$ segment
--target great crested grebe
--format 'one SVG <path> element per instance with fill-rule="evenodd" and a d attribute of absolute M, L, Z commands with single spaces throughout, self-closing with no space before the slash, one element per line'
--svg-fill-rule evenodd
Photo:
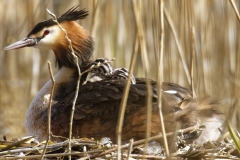
<path fill-rule="evenodd" d="M 113 69 L 108 61 L 102 66 L 103 72 L 100 68 L 93 70 L 82 76 L 80 89 L 76 103 L 76 107 L 73 122 L 73 137 L 80 137 L 97 138 L 110 137 L 114 142 L 116 139 L 116 130 L 119 108 L 126 80 L 129 75 L 127 70 L 123 68 L 117 69 Z M 70 114 L 77 81 L 77 69 L 74 63 L 74 59 L 68 46 L 68 42 L 64 36 L 63 32 L 53 20 L 50 19 L 45 21 L 39 22 L 25 38 L 6 47 L 5 50 L 19 49 L 25 47 L 32 47 L 53 50 L 59 70 L 55 77 L 55 92 L 54 90 L 51 118 L 51 130 L 53 134 L 64 137 L 68 137 L 69 130 Z M 175 130 L 176 122 L 180 122 L 182 128 L 188 127 L 200 123 L 207 124 L 208 132 L 202 133 L 198 139 L 199 142 L 216 139 L 220 134 L 217 128 L 222 126 L 221 115 L 218 111 L 215 102 L 208 99 L 193 99 L 190 91 L 176 84 L 163 82 L 162 86 L 163 92 L 163 113 L 167 132 Z M 135 78 L 131 75 L 131 82 L 123 127 L 122 136 L 123 141 L 131 138 L 138 139 L 145 138 L 146 130 L 146 111 L 147 87 L 144 78 Z M 66 29 L 68 36 L 71 40 L 74 51 L 79 60 L 78 63 L 82 72 L 88 69 L 91 65 L 105 62 L 106 59 L 98 59 L 94 61 L 92 59 L 93 49 L 93 39 L 86 30 L 75 21 L 86 17 L 88 13 L 85 9 L 79 10 L 79 5 L 69 10 L 57 19 L 61 26 Z M 37 136 L 39 140 L 43 140 L 47 138 L 47 111 L 51 86 L 53 82 L 49 81 L 40 90 L 31 103 L 26 116 L 26 131 L 28 135 Z M 152 99 L 153 103 L 151 130 L 151 135 L 155 135 L 161 133 L 161 126 L 159 120 L 156 91 L 157 84 L 151 80 Z"/>

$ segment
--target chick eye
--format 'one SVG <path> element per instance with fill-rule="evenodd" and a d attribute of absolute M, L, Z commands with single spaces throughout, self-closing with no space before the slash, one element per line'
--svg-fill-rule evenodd
<path fill-rule="evenodd" d="M 45 30 L 43 34 L 45 36 L 49 34 L 51 32 L 49 30 Z"/>

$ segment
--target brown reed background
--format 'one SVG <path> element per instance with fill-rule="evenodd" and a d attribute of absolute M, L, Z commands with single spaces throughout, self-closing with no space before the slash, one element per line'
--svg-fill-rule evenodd
<path fill-rule="evenodd" d="M 3 49 L 10 44 L 25 37 L 38 22 L 51 18 L 46 11 L 46 7 L 59 16 L 73 6 L 79 4 L 88 10 L 90 15 L 86 19 L 79 22 L 86 30 L 88 30 L 95 39 L 95 47 L 94 58 L 100 57 L 117 58 L 113 63 L 115 67 L 129 67 L 131 55 L 133 54 L 137 33 L 139 27 L 136 23 L 134 12 L 134 7 L 138 9 L 143 27 L 144 42 L 146 46 L 148 60 L 150 64 L 150 69 L 149 78 L 156 80 L 157 74 L 157 65 L 160 53 L 160 1 L 154 0 L 139 1 L 123 0 L 97 0 L 93 1 L 81 0 L 34 0 L 0 0 L 0 46 L 1 50 L 0 55 L 0 140 L 3 135 L 10 137 L 21 137 L 25 135 L 24 125 L 26 112 L 31 101 L 38 91 L 50 78 L 47 68 L 47 60 L 51 61 L 54 69 L 55 58 L 52 51 L 42 51 L 32 48 L 27 48 L 11 51 L 4 51 Z M 190 74 L 193 67 L 193 85 L 199 97 L 209 96 L 214 98 L 221 99 L 221 105 L 223 112 L 230 113 L 235 126 L 239 129 L 239 102 L 239 80 L 240 58 L 239 36 L 240 24 L 232 7 L 229 1 L 225 0 L 164 0 L 164 9 L 164 81 L 177 83 L 191 89 L 191 84 L 188 79 L 186 73 Z M 146 77 L 142 63 L 140 46 L 139 48 L 137 62 L 134 73 L 136 77 Z M 240 10 L 240 1 L 235 1 L 238 10 Z M 53 72 L 57 73 L 57 67 Z M 186 64 L 186 68 L 182 67 Z"/>

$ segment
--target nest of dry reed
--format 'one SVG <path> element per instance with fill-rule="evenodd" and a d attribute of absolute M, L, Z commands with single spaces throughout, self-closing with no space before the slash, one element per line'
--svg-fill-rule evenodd
<path fill-rule="evenodd" d="M 93 139 L 81 138 L 71 139 L 71 151 L 69 151 L 69 140 L 64 141 L 60 142 L 53 142 L 49 141 L 46 145 L 46 141 L 40 142 L 35 138 L 30 136 L 19 139 L 13 139 L 9 140 L 4 136 L 0 143 L 0 159 L 68 159 L 70 155 L 72 159 L 117 159 L 117 145 L 111 142 L 110 138 L 105 137 L 98 141 Z M 170 148 L 171 153 L 169 159 L 179 159 L 183 158 L 188 159 L 236 159 L 240 158 L 240 154 L 236 148 L 234 142 L 231 138 L 223 138 L 217 142 L 209 141 L 201 145 L 196 144 L 194 140 L 190 140 L 189 137 L 196 138 L 201 134 L 201 130 L 205 127 L 203 126 L 199 126 L 197 130 L 195 126 L 180 131 L 173 142 Z M 132 139 L 127 143 L 120 146 L 121 150 L 121 159 L 166 159 L 166 154 L 161 142 L 162 135 L 156 135 L 158 136 L 151 137 L 145 146 L 146 139 L 142 140 L 135 141 Z M 174 133 L 168 133 L 165 135 L 170 136 L 174 135 Z M 189 144 L 189 139 L 191 142 Z"/>

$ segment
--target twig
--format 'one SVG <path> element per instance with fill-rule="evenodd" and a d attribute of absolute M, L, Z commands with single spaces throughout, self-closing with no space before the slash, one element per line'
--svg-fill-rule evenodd
<path fill-rule="evenodd" d="M 131 154 L 129 155 L 133 158 L 131 159 L 152 159 L 150 160 L 155 159 L 161 160 L 166 159 L 165 156 L 161 156 L 151 155 L 145 155 L 135 154 Z M 104 159 L 110 160 L 115 159 L 115 156 L 113 155 L 109 155 L 103 158 L 106 158 Z M 124 154 L 122 155 L 123 159 L 127 158 L 128 155 L 126 154 Z M 81 158 L 80 160 L 82 160 Z"/>
<path fill-rule="evenodd" d="M 192 61 L 191 66 L 191 84 L 192 90 L 193 96 L 192 94 L 193 98 L 196 98 L 197 97 L 194 85 L 194 71 L 195 57 L 195 33 L 193 25 L 191 28 L 192 33 L 191 31 L 192 35 L 191 33 L 192 37 L 191 35 L 192 38 L 191 43 L 192 41 L 191 45 L 192 43 L 191 47 L 192 51 L 192 58 L 191 63 Z"/>
<path fill-rule="evenodd" d="M 95 0 L 93 2 L 93 13 L 92 13 L 93 15 L 92 20 L 92 24 L 90 34 L 93 36 L 95 36 L 96 32 L 99 22 L 100 17 L 99 19 L 98 17 L 101 12 L 100 11 L 101 5 L 99 8 L 99 3 L 103 3 L 101 2 L 103 1 Z"/>
<path fill-rule="evenodd" d="M 162 131 L 163 136 L 163 140 L 166 156 L 168 159 L 169 155 L 168 143 L 167 141 L 165 127 L 163 115 L 162 110 L 162 93 L 161 88 L 163 80 L 164 73 L 163 66 L 163 58 L 164 38 L 164 11 L 163 13 L 164 5 L 164 1 L 162 0 L 160 2 L 160 22 L 161 30 L 160 47 L 160 58 L 158 70 L 159 74 L 158 72 L 158 101 L 159 115 Z"/>
<path fill-rule="evenodd" d="M 188 133 L 192 131 L 195 131 L 197 127 L 198 128 L 204 128 L 205 125 L 199 126 L 195 125 L 197 126 L 194 126 L 184 129 L 176 131 L 178 133 L 185 134 L 183 133 Z M 150 137 L 149 140 L 150 141 L 159 140 L 163 138 L 163 135 L 155 135 L 157 136 Z M 140 140 L 133 142 L 133 146 L 140 145 L 140 144 L 144 144 L 146 140 L 147 139 L 143 139 L 141 140 Z M 110 149 L 100 154 L 99 156 L 104 156 L 104 155 L 115 151 L 119 148 L 112 148 L 114 149 Z M 175 132 L 168 132 L 170 133 L 166 133 L 166 137 L 167 137 L 171 136 L 175 134 Z M 128 148 L 128 145 L 124 145 L 120 146 L 120 149 L 124 149 Z"/>
<path fill-rule="evenodd" d="M 144 155 L 134 154 L 129 155 L 133 158 L 140 159 L 152 159 L 150 160 L 154 159 L 158 159 L 161 160 L 166 158 L 162 156 L 148 155 Z"/>
<path fill-rule="evenodd" d="M 213 152 L 219 151 L 219 149 L 207 149 L 205 150 L 200 150 L 201 152 L 208 153 L 208 154 L 202 156 L 202 158 L 212 158 L 212 157 L 220 159 L 237 159 L 239 158 L 231 157 L 228 155 L 219 155 L 209 154 Z M 166 159 L 166 158 L 162 156 L 148 155 L 131 154 L 129 155 L 133 158 L 140 159 Z M 1 159 L 9 159 L 13 160 L 18 159 L 36 159 L 40 158 L 40 155 L 33 155 L 29 156 L 23 156 L 9 157 L 5 157 Z M 46 153 L 45 158 L 56 157 L 54 158 L 59 157 L 68 156 L 69 154 L 70 153 L 62 153 L 58 154 L 47 154 Z M 100 154 L 101 150 L 95 150 L 87 152 L 93 155 L 89 157 L 92 158 L 96 157 Z M 70 155 L 80 156 L 84 156 L 84 153 L 82 152 L 74 152 Z M 176 157 L 181 157 L 185 155 L 175 154 L 173 154 L 171 158 L 173 158 L 180 159 Z M 106 159 L 110 159 L 114 159 L 113 155 L 112 158 L 110 157 L 106 157 Z M 123 154 L 123 156 L 124 158 L 128 156 L 127 154 Z M 80 160 L 84 160 L 87 158 L 85 157 L 81 158 L 80 159 Z M 193 156 L 192 158 L 194 158 Z"/>
<path fill-rule="evenodd" d="M 48 143 L 51 137 L 51 109 L 52 99 L 54 91 L 55 84 L 55 80 L 52 72 L 51 63 L 52 62 L 48 61 L 48 68 L 52 83 L 50 98 L 50 100 L 48 106 L 48 129 L 47 133 L 48 135 L 45 146 L 44 147 L 43 151 L 41 155 L 41 160 L 43 160 L 44 156 L 45 155 Z"/>
<path fill-rule="evenodd" d="M 72 56 L 73 56 L 75 61 L 74 62 L 77 68 L 78 74 L 77 84 L 74 98 L 72 106 L 71 114 L 70 118 L 69 131 L 69 144 L 68 149 L 69 153 L 71 153 L 71 145 L 72 131 L 73 119 L 75 108 L 75 106 L 78 95 L 79 88 L 81 76 L 81 72 L 80 68 L 78 64 L 78 58 L 75 54 L 73 49 L 71 41 L 68 37 L 66 30 L 63 28 L 61 26 L 58 22 L 56 16 L 47 9 L 47 11 L 54 19 L 53 21 L 57 23 L 59 28 L 64 32 L 65 36 L 65 37 L 67 40 L 69 44 L 69 48 L 71 49 Z M 69 159 L 71 159 L 71 155 L 69 157 Z"/>
<path fill-rule="evenodd" d="M 237 17 L 240 22 L 240 17 L 236 6 L 233 0 L 229 0 L 232 6 L 233 7 Z"/>
<path fill-rule="evenodd" d="M 17 149 L 0 152 L 0 155 L 13 154 L 21 153 L 21 152 L 25 153 L 26 152 L 35 153 L 41 151 L 44 147 L 45 146 L 41 146 L 39 147 L 31 148 Z M 114 152 L 118 149 L 116 148 L 110 149 L 106 151 L 104 151 L 104 148 L 100 148 L 89 151 L 88 150 L 89 158 L 101 157 L 104 156 L 109 153 Z M 97 143 L 95 142 L 83 141 L 74 140 L 76 141 L 71 141 L 71 146 L 79 146 L 84 147 L 82 146 L 87 146 L 91 148 L 95 148 L 97 145 Z M 45 153 L 44 158 L 49 157 L 56 157 L 72 155 L 84 156 L 85 154 L 85 152 L 71 152 L 73 153 L 68 153 L 50 154 L 46 154 Z M 68 146 L 69 142 L 70 141 L 65 141 L 52 145 L 48 145 L 47 148 L 48 152 L 54 150 Z M 39 158 L 42 156 L 40 155 L 37 155 L 33 156 L 25 156 L 21 157 L 7 158 L 5 156 L 5 159 L 19 159 L 17 158 L 28 159 Z M 196 130 L 196 126 L 194 126 L 181 130 L 177 131 L 177 133 L 188 133 L 194 130 Z M 146 140 L 144 139 L 142 140 L 136 141 L 131 144 L 134 146 L 144 144 Z M 162 139 L 162 135 L 158 135 L 149 138 L 150 141 L 158 140 Z M 121 149 L 125 149 L 131 147 L 128 145 L 129 144 L 120 146 Z M 171 136 L 176 133 L 174 132 L 169 132 L 171 133 L 167 133 L 166 136 Z M 82 158 L 84 159 L 88 158 L 86 157 Z M 200 128 L 204 126 L 199 126 Z"/>
<path fill-rule="evenodd" d="M 83 147 L 84 158 L 91 160 L 90 159 L 90 158 L 86 149 L 86 146 Z"/>
<path fill-rule="evenodd" d="M 60 157 L 72 155 L 80 156 L 84 156 L 85 153 L 83 152 L 73 152 L 71 153 L 66 153 L 50 154 L 46 154 L 45 153 L 44 158 L 53 157 Z M 4 157 L 4 159 L 37 159 L 41 158 L 41 155 L 34 155 L 30 156 L 25 156 L 9 157 L 10 158 Z M 96 150 L 91 151 L 88 151 L 89 154 L 99 155 L 102 151 L 100 150 Z M 91 159 L 91 156 L 90 157 Z"/>
<path fill-rule="evenodd" d="M 130 156 L 132 151 L 133 143 L 133 139 L 130 139 L 129 142 L 129 144 L 127 156 L 127 160 L 130 160 Z"/>
<path fill-rule="evenodd" d="M 166 19 L 170 27 L 170 28 L 172 31 L 174 38 L 175 41 L 179 52 L 179 57 L 180 55 L 181 61 L 186 75 L 187 81 L 188 79 L 188 84 L 192 83 L 191 82 L 191 78 L 187 65 L 186 60 L 185 60 L 183 51 L 181 46 L 180 45 L 179 39 L 177 35 L 176 29 L 174 27 L 171 17 L 169 15 L 168 10 L 167 12 L 166 8 L 164 8 L 164 13 L 166 17 Z"/>
<path fill-rule="evenodd" d="M 30 152 L 32 153 L 39 152 L 39 151 L 44 149 L 44 146 L 40 146 L 40 147 L 29 148 L 17 149 L 9 150 L 0 152 L 0 156 L 8 154 L 14 154 L 24 152 Z M 67 146 L 68 146 L 69 143 L 68 139 L 67 141 L 61 142 L 56 144 L 50 145 L 47 146 L 48 151 L 49 150 L 53 150 Z M 85 146 L 94 147 L 98 144 L 95 142 L 85 142 L 71 141 L 71 145 L 74 146 Z M 45 155 L 44 157 L 46 157 Z"/>
<path fill-rule="evenodd" d="M 129 92 L 131 81 L 131 76 L 129 76 L 123 92 L 123 96 L 121 102 L 119 111 L 117 127 L 117 142 L 118 146 L 117 149 L 118 153 L 118 157 L 120 160 L 121 146 L 121 139 L 122 129 L 124 117 L 125 109 L 126 109 L 127 99 Z M 129 75 L 132 75 L 135 65 L 138 52 L 139 42 L 138 38 L 136 38 L 135 43 L 134 52 L 131 57 L 130 65 L 129 70 Z"/>
<path fill-rule="evenodd" d="M 154 48 L 153 46 L 154 51 L 155 59 L 157 66 L 160 62 L 158 61 L 160 60 L 159 56 L 160 51 L 159 42 L 159 31 L 160 33 L 159 28 L 160 24 L 159 21 L 160 17 L 159 19 L 159 1 L 152 1 L 156 3 L 151 3 L 152 5 L 152 16 L 151 14 L 152 20 L 152 34 L 153 40 L 154 44 L 153 42 Z M 158 77 L 158 70 L 156 70 L 156 74 Z M 156 78 L 157 80 L 157 77 Z"/>
<path fill-rule="evenodd" d="M 230 122 L 231 121 L 228 121 L 227 126 L 229 133 L 234 142 L 236 147 L 238 151 L 239 153 L 240 151 L 240 144 L 239 139 L 234 131 Z"/>
<path fill-rule="evenodd" d="M 142 8 L 142 1 L 133 1 L 134 5 L 133 5 L 135 20 L 136 18 L 137 32 L 138 37 L 140 44 L 142 60 L 144 67 L 146 75 L 146 77 L 150 77 L 148 76 L 149 72 L 149 62 L 147 54 L 145 36 L 143 31 L 143 27 L 141 18 Z M 148 140 L 149 136 L 150 138 L 151 128 L 152 110 L 152 92 L 151 85 L 149 80 L 146 80 L 147 90 L 147 103 L 146 107 L 147 111 L 146 128 L 146 140 L 145 145 L 146 147 L 149 141 Z"/>
<path fill-rule="evenodd" d="M 16 142 L 14 142 L 10 144 L 9 144 L 5 147 L 0 149 L 0 154 L 1 152 L 2 151 L 8 150 L 14 147 L 17 147 L 23 143 L 31 139 L 32 138 L 34 137 L 31 136 L 29 137 L 27 137 L 23 139 Z"/>

